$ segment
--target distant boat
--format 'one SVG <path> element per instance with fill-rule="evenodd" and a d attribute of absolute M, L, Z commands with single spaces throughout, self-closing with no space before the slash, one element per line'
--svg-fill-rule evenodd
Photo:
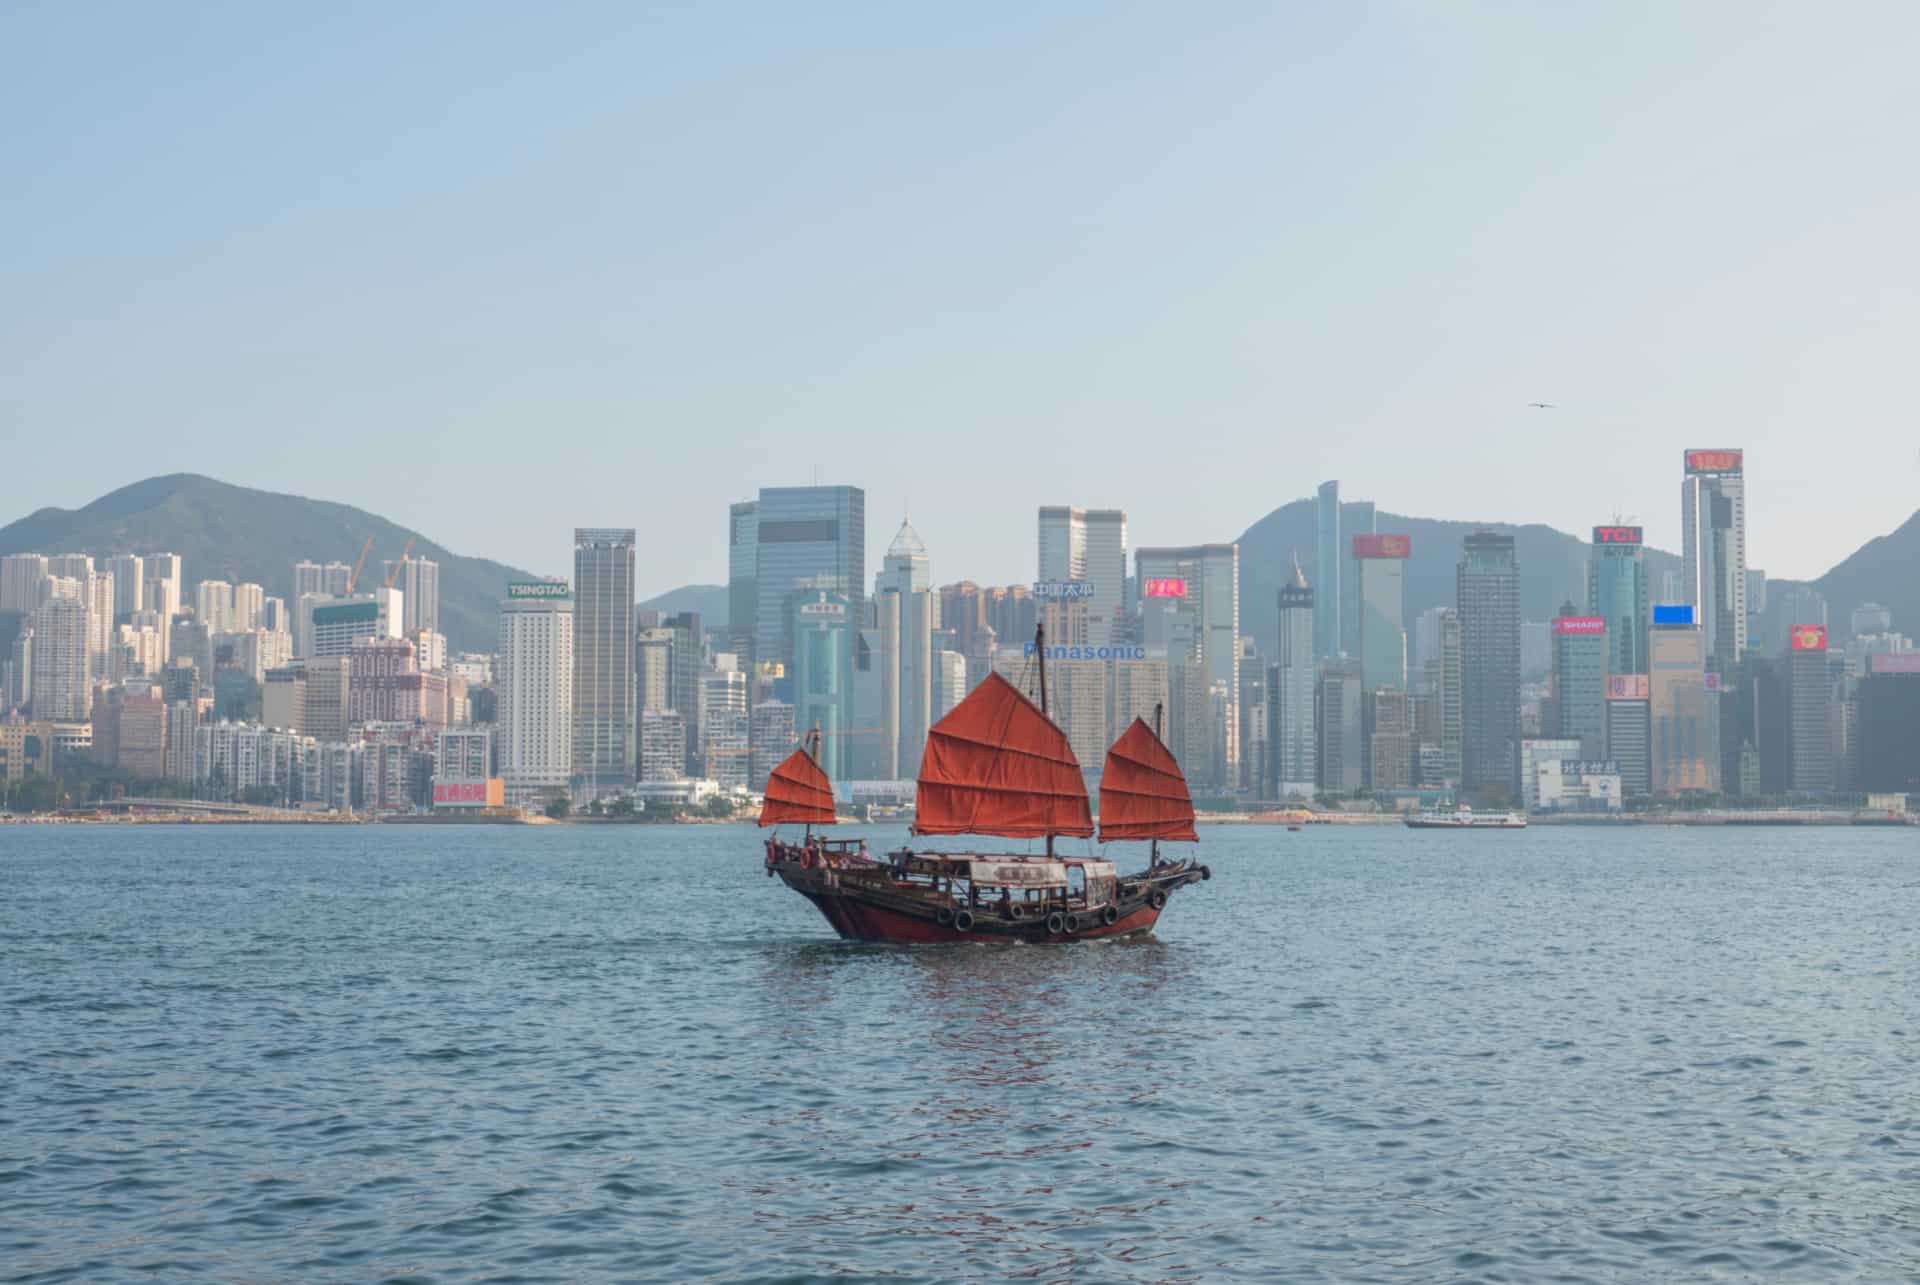
<path fill-rule="evenodd" d="M 1411 829 L 1522 829 L 1528 825 L 1523 814 L 1511 811 L 1475 813 L 1471 807 L 1462 806 L 1452 810 L 1431 810 L 1409 815 L 1404 818 L 1404 824 Z"/>
<path fill-rule="evenodd" d="M 1046 854 L 921 852 L 905 848 L 876 861 L 859 841 L 816 837 L 811 826 L 833 821 L 831 784 L 809 749 L 797 750 L 771 775 L 760 825 L 800 822 L 808 828 L 799 843 L 770 836 L 765 845 L 766 870 L 811 901 L 844 939 L 888 943 L 930 943 L 981 940 L 1039 943 L 1133 935 L 1153 930 L 1173 891 L 1211 877 L 1210 869 L 1191 860 L 1162 863 L 1157 847 L 1161 840 L 1197 842 L 1190 793 L 1174 758 L 1151 728 L 1138 718 L 1108 752 L 1101 790 L 1099 840 L 1150 841 L 1154 846 L 1147 870 L 1122 877 L 1109 859 L 1057 855 L 1056 837 L 1093 837 L 1095 829 L 1081 768 L 1064 733 L 1047 715 L 1044 633 L 1038 639 L 1041 705 L 1036 705 L 998 673 L 988 677 L 930 730 L 918 779 L 913 835 L 990 835 L 1015 839 L 1045 839 Z"/>

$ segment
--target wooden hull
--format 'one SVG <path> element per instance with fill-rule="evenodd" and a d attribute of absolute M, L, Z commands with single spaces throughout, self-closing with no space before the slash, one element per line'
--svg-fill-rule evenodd
<path fill-rule="evenodd" d="M 974 942 L 1048 944 L 1130 937 L 1153 931 L 1174 891 L 1188 883 L 1211 878 L 1206 867 L 1177 867 L 1144 873 L 1127 881 L 1136 891 L 1111 903 L 1111 923 L 1104 906 L 1067 914 L 1011 919 L 987 910 L 968 916 L 955 915 L 954 908 L 889 889 L 884 866 L 831 869 L 782 860 L 773 862 L 767 869 L 809 900 L 843 939 L 870 943 L 935 944 Z"/>

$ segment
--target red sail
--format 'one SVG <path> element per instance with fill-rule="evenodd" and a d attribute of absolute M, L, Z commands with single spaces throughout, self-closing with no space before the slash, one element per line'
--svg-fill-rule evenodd
<path fill-rule="evenodd" d="M 993 673 L 930 730 L 919 775 L 914 830 L 916 834 L 987 834 L 1020 839 L 1056 835 L 1087 837 L 1093 833 L 1089 802 L 1080 768 L 1065 734 L 1001 676 Z"/>
<path fill-rule="evenodd" d="M 763 807 L 758 823 L 762 826 L 789 823 L 831 824 L 836 820 L 833 791 L 828 776 L 804 749 L 797 749 L 773 770 L 766 785 Z"/>
<path fill-rule="evenodd" d="M 1144 721 L 1137 718 L 1108 751 L 1100 787 L 1100 840 L 1199 840 L 1194 825 L 1195 815 L 1188 787 L 1174 757 Z"/>

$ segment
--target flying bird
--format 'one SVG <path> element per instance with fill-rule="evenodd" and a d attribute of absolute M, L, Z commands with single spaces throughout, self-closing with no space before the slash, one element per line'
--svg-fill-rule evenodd
<path fill-rule="evenodd" d="M 1555 408 L 1555 404 L 1536 401 L 1526 404 L 1531 408 L 1535 408 L 1546 409 Z"/>

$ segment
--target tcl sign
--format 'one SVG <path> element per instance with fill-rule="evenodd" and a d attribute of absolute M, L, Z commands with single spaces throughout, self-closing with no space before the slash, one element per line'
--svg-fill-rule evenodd
<path fill-rule="evenodd" d="M 1187 593 L 1187 581 L 1179 578 L 1150 578 L 1145 581 L 1143 595 L 1149 598 L 1184 598 Z"/>
<path fill-rule="evenodd" d="M 1688 450 L 1686 454 L 1686 472 L 1691 473 L 1724 473 L 1742 471 L 1743 452 L 1739 450 Z"/>
<path fill-rule="evenodd" d="M 1553 633 L 1565 635 L 1603 635 L 1606 631 L 1606 622 L 1605 617 L 1585 616 L 1583 617 L 1560 617 L 1553 620 Z"/>
<path fill-rule="evenodd" d="M 1410 536 L 1391 534 L 1359 535 L 1353 538 L 1353 556 L 1357 559 L 1405 559 L 1410 557 Z"/>
<path fill-rule="evenodd" d="M 1643 541 L 1643 528 L 1639 526 L 1595 526 L 1593 530 L 1592 542 L 1597 545 L 1641 545 Z"/>
<path fill-rule="evenodd" d="M 1823 625 L 1804 624 L 1791 626 L 1790 633 L 1792 651 L 1825 651 L 1828 646 L 1827 628 Z"/>

